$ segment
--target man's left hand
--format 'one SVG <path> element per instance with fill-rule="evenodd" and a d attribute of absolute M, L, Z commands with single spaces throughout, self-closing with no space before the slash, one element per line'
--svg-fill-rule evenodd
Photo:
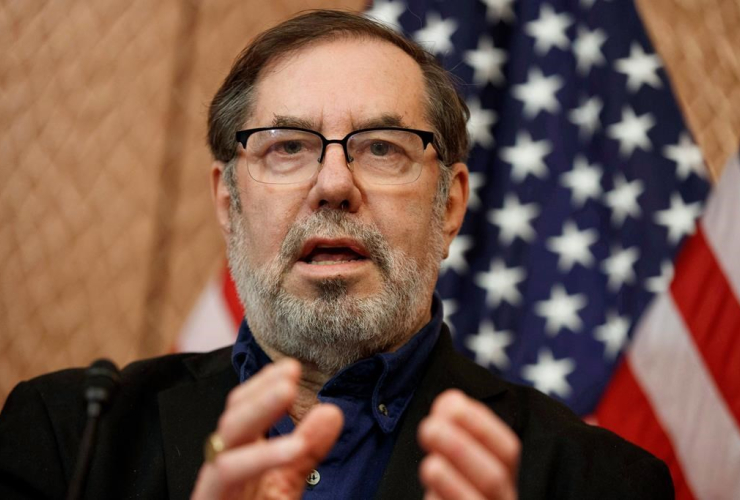
<path fill-rule="evenodd" d="M 481 403 L 466 396 L 458 390 L 449 390 L 436 398 L 430 414 L 420 425 L 418 434 L 420 445 L 429 453 L 420 465 L 420 479 L 426 490 L 425 500 L 490 499 L 516 500 L 517 496 L 516 487 L 521 444 L 517 436 L 503 421 Z"/>

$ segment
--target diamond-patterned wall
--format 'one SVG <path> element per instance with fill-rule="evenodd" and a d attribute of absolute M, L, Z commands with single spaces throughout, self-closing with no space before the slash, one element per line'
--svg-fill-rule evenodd
<path fill-rule="evenodd" d="M 223 258 L 223 244 L 215 223 L 208 187 L 210 157 L 205 142 L 206 106 L 236 55 L 254 34 L 300 10 L 321 7 L 360 9 L 365 3 L 359 0 L 330 1 L 188 0 L 132 1 L 98 0 L 94 2 L 26 0 L 0 3 L 0 217 L 0 404 L 16 382 L 61 367 L 86 365 L 98 356 L 109 356 L 121 365 L 133 359 L 167 353 L 201 287 Z"/>
<path fill-rule="evenodd" d="M 109 356 L 119 363 L 167 352 L 207 278 L 222 263 L 223 247 L 211 207 L 207 181 L 210 158 L 204 141 L 207 104 L 240 48 L 256 33 L 300 10 L 321 7 L 363 8 L 365 0 L 276 0 L 265 2 L 257 0 L 63 1 L 24 0 L 0 3 L 0 229 L 0 403 L 17 381 L 62 367 L 87 364 L 98 356 Z M 740 0 L 639 0 L 640 7 L 657 49 L 661 52 L 694 132 L 715 175 L 740 141 Z"/>

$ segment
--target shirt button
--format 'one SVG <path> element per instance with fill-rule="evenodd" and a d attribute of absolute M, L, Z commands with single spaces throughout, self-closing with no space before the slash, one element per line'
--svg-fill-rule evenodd
<path fill-rule="evenodd" d="M 378 409 L 381 414 L 387 417 L 388 417 L 388 410 L 386 406 L 387 405 L 381 404 L 378 405 Z"/>
<path fill-rule="evenodd" d="M 320 481 L 320 476 L 319 472 L 315 469 L 313 469 L 308 475 L 306 478 L 306 482 L 311 486 L 313 486 L 317 485 Z"/>

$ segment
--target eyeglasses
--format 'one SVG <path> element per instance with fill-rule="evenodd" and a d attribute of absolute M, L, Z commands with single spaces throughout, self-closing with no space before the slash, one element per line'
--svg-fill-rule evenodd
<path fill-rule="evenodd" d="M 342 145 L 347 164 L 355 177 L 374 184 L 391 185 L 411 183 L 418 179 L 422 168 L 425 148 L 434 140 L 433 132 L 393 127 L 364 129 L 351 132 L 342 139 L 328 139 L 316 131 L 292 127 L 275 127 L 244 130 L 236 133 L 236 139 L 244 148 L 249 175 L 257 182 L 271 184 L 287 184 L 298 183 L 308 180 L 318 171 L 324 160 L 327 146 L 334 143 Z"/>

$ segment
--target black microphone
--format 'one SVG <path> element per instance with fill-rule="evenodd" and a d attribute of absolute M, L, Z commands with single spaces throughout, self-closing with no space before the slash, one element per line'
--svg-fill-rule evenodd
<path fill-rule="evenodd" d="M 87 403 L 87 422 L 82 439 L 74 473 L 67 494 L 67 500 L 77 500 L 81 498 L 83 493 L 92 458 L 97 431 L 98 423 L 106 408 L 110 406 L 120 383 L 120 372 L 114 363 L 106 359 L 100 359 L 93 362 L 86 371 L 85 388 L 85 399 Z"/>

